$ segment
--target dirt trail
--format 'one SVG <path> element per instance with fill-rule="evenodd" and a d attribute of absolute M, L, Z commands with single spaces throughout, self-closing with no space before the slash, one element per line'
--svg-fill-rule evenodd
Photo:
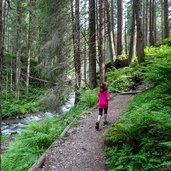
<path fill-rule="evenodd" d="M 101 124 L 100 128 L 100 132 L 95 130 L 95 124 L 98 114 L 98 109 L 94 109 L 90 114 L 84 115 L 80 118 L 76 126 L 76 127 L 71 127 L 67 134 L 67 137 L 60 141 L 61 142 L 57 141 L 50 150 L 47 155 L 43 168 L 39 169 L 42 171 L 105 171 L 105 161 L 104 144 L 103 137 L 105 130 Z M 108 118 L 109 122 L 114 122 L 122 113 L 124 108 L 128 101 L 132 96 L 130 95 L 117 95 L 110 100 L 109 107 L 109 112 Z"/>

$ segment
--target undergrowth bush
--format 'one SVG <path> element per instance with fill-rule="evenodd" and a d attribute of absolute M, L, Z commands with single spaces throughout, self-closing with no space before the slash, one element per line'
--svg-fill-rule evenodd
<path fill-rule="evenodd" d="M 162 43 L 160 44 L 171 46 L 171 36 L 169 37 L 164 39 Z"/>
<path fill-rule="evenodd" d="M 6 153 L 2 156 L 2 170 L 5 171 L 23 171 L 27 170 L 49 146 L 53 141 L 54 139 L 58 137 L 66 125 L 57 117 L 53 117 L 55 118 L 48 118 L 43 121 L 40 123 L 35 122 L 30 125 L 20 134 L 15 137 L 15 141 L 11 143 L 9 148 Z"/>
<path fill-rule="evenodd" d="M 25 95 L 25 91 L 23 87 L 20 92 L 20 99 L 19 101 L 15 101 L 14 96 L 14 92 L 11 92 L 4 89 L 2 93 L 2 99 L 3 97 L 2 106 L 2 116 L 3 118 L 19 114 L 34 113 L 38 112 L 39 110 L 39 103 L 41 95 L 43 94 L 45 90 L 41 88 L 37 87 L 30 86 L 29 93 L 29 97 L 26 97 Z"/>
<path fill-rule="evenodd" d="M 57 139 L 66 126 L 77 116 L 82 112 L 84 111 L 88 111 L 88 106 L 91 105 L 85 102 L 76 105 L 68 112 L 64 115 L 55 116 L 51 118 L 47 118 L 42 121 L 38 122 L 34 122 L 31 124 L 20 133 L 22 134 L 16 135 L 14 142 L 11 143 L 7 152 L 2 155 L 2 171 L 25 171 L 29 169 L 42 154 L 52 143 L 53 141 Z"/>
<path fill-rule="evenodd" d="M 119 69 L 113 69 L 108 71 L 107 74 L 107 82 L 109 82 L 109 90 L 111 93 L 115 93 L 124 91 L 128 91 L 129 90 L 133 88 L 131 87 L 133 87 L 135 83 L 133 82 L 132 78 L 136 76 L 137 78 L 141 79 L 141 74 L 142 76 L 140 68 L 138 66 L 134 66 L 132 67 L 127 67 Z"/>
<path fill-rule="evenodd" d="M 169 164 L 171 153 L 170 147 L 171 143 L 171 97 L 167 93 L 163 94 L 163 90 L 160 86 L 154 89 L 137 96 L 129 105 L 129 107 L 127 111 L 123 117 L 111 127 L 106 135 L 105 139 L 105 143 L 107 146 L 106 150 L 107 154 L 107 163 L 109 167 L 109 170 L 118 170 L 122 171 L 131 170 L 138 170 L 143 171 L 148 170 L 148 171 L 157 169 L 164 165 Z"/>
<path fill-rule="evenodd" d="M 97 96 L 98 92 L 98 88 L 92 90 L 88 89 L 89 90 L 83 90 L 80 97 L 80 102 L 81 104 L 85 104 L 87 107 L 91 107 L 97 104 L 98 98 L 98 94 Z"/>
<path fill-rule="evenodd" d="M 151 47 L 146 49 L 146 59 L 149 63 L 146 67 L 142 67 L 145 71 L 143 74 L 145 78 L 152 86 L 149 90 L 134 97 L 134 98 L 129 104 L 125 113 L 108 131 L 105 137 L 106 151 L 107 158 L 106 162 L 109 170 L 114 171 L 155 171 L 160 168 L 171 168 L 171 105 L 170 107 L 171 101 L 171 67 L 171 48 L 165 45 L 159 48 L 155 48 Z"/>
<path fill-rule="evenodd" d="M 165 83 L 169 84 L 171 81 L 171 49 L 170 47 L 166 45 L 163 45 L 159 48 L 150 47 L 146 48 L 145 52 L 147 53 L 146 58 L 149 62 L 150 60 L 150 66 L 149 64 L 146 68 L 146 71 L 144 75 L 145 79 L 149 82 L 155 84 L 153 85 L 158 85 L 161 83 Z"/>

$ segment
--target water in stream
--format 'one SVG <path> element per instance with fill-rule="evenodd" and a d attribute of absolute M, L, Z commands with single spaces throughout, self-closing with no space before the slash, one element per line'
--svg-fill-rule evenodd
<path fill-rule="evenodd" d="M 54 115 L 50 112 L 46 112 L 44 113 L 34 114 L 20 115 L 13 117 L 15 118 L 6 119 L 2 121 L 1 128 L 2 134 L 10 135 L 13 134 L 20 133 L 21 130 L 28 124 L 33 121 L 39 121 L 48 116 L 52 116 Z M 69 95 L 68 100 L 60 109 L 60 113 L 64 114 L 65 113 L 69 111 L 74 105 L 75 99 L 75 94 L 74 92 Z"/>

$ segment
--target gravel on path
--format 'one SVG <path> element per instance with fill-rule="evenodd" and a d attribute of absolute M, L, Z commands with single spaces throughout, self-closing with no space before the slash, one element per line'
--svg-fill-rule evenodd
<path fill-rule="evenodd" d="M 96 120 L 98 116 L 98 109 L 94 109 L 91 113 L 81 116 L 77 124 L 76 122 L 75 127 L 71 127 L 67 133 L 67 136 L 61 140 L 55 142 L 52 148 L 48 151 L 43 168 L 39 169 L 41 171 L 105 171 L 105 160 L 104 143 L 103 136 L 104 138 L 105 128 L 100 124 L 100 130 L 98 131 L 95 130 L 95 126 Z M 133 95 L 116 95 L 111 99 L 109 103 L 108 118 L 109 122 L 114 122 L 122 114 L 125 107 L 127 103 Z"/>

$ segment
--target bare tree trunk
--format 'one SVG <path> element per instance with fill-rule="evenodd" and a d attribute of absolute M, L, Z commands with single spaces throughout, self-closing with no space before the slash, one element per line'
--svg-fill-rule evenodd
<path fill-rule="evenodd" d="M 156 45 L 157 41 L 157 36 L 158 34 L 156 30 L 157 28 L 156 29 L 157 26 L 157 22 L 156 24 L 157 20 L 156 22 L 157 18 L 156 10 L 157 8 L 156 7 L 157 5 L 156 0 L 154 2 L 154 41 Z"/>
<path fill-rule="evenodd" d="M 3 17 L 3 47 L 6 48 L 4 47 L 5 43 L 5 35 L 6 31 L 5 33 L 6 29 L 5 30 L 6 26 L 6 16 L 7 18 L 6 11 L 6 0 L 4 0 L 4 5 L 3 10 L 4 8 Z"/>
<path fill-rule="evenodd" d="M 96 7 L 95 0 L 89 0 L 89 85 L 91 89 L 95 88 L 97 86 L 96 77 L 96 30 L 95 15 L 96 9 L 95 11 Z"/>
<path fill-rule="evenodd" d="M 148 31 L 148 23 L 149 19 L 148 21 L 149 13 L 149 4 L 148 0 L 146 0 L 145 3 L 145 7 L 144 11 L 145 9 L 144 23 L 144 47 L 148 45 L 148 39 L 149 41 L 148 36 L 149 36 Z"/>
<path fill-rule="evenodd" d="M 122 54 L 123 50 L 123 0 L 117 0 L 117 56 Z"/>
<path fill-rule="evenodd" d="M 135 30 L 135 6 L 133 2 L 132 7 L 132 15 L 131 30 L 130 44 L 129 49 L 129 63 L 132 63 L 133 62 L 133 58 L 134 46 Z"/>
<path fill-rule="evenodd" d="M 169 25 L 168 12 L 168 0 L 164 0 L 164 38 L 165 38 L 169 37 L 170 33 L 169 35 Z"/>
<path fill-rule="evenodd" d="M 31 9 L 32 10 L 31 8 L 32 6 L 32 2 L 34 1 L 30 0 L 29 2 L 29 6 L 31 10 L 30 9 L 29 14 L 29 21 L 28 36 L 28 56 L 27 67 L 26 82 L 26 96 L 28 96 L 29 92 L 29 84 L 30 70 L 30 66 L 31 54 L 32 40 L 31 29 L 32 31 L 31 27 L 32 29 L 31 25 L 32 27 L 32 13 Z"/>
<path fill-rule="evenodd" d="M 150 36 L 149 35 L 150 40 L 149 41 L 150 45 L 154 45 L 155 44 L 154 33 L 155 35 L 154 30 L 154 1 L 156 0 L 150 0 L 150 5 L 149 3 L 150 8 L 150 12 L 149 10 L 150 16 L 149 26 Z"/>
<path fill-rule="evenodd" d="M 2 17 L 2 0 L 0 0 L 0 126 L 1 128 L 2 118 L 2 69 L 3 55 L 3 35 L 2 31 L 3 32 Z M 1 167 L 1 156 L 0 158 L 0 169 Z M 3 135 L 2 134 L 1 129 L 0 131 L 0 135 Z M 1 136 L 0 137 L 0 143 L 1 141 Z M 1 148 L 0 146 L 0 150 L 1 152 Z"/>
<path fill-rule="evenodd" d="M 73 42 L 74 58 L 75 75 L 75 102 L 76 104 L 79 100 L 79 91 L 81 84 L 81 68 L 80 51 L 80 30 L 79 13 L 79 0 L 76 0 L 75 3 L 75 14 L 74 16 L 73 7 L 73 1 L 71 2 L 72 4 L 71 3 L 72 17 L 73 33 Z"/>
<path fill-rule="evenodd" d="M 138 62 L 140 63 L 144 62 L 144 51 L 143 36 L 144 36 L 142 30 L 142 19 L 141 21 L 142 17 L 141 10 L 142 12 L 141 7 L 141 0 L 133 0 L 133 5 L 135 5 L 135 15 L 137 26 L 137 48 Z"/>
<path fill-rule="evenodd" d="M 21 40 L 21 2 L 17 2 L 17 38 L 16 53 L 16 70 L 15 85 L 15 100 L 18 101 L 19 99 L 19 89 L 21 69 L 20 62 L 21 64 L 20 54 L 21 56 L 21 42 L 20 44 Z"/>
<path fill-rule="evenodd" d="M 84 41 L 84 54 L 83 58 L 84 68 L 84 77 L 85 87 L 87 84 L 87 48 L 86 41 Z"/>
<path fill-rule="evenodd" d="M 105 0 L 105 4 L 107 15 L 108 31 L 109 41 L 110 51 L 110 55 L 112 57 L 110 57 L 112 65 L 115 61 L 116 59 L 115 47 L 114 38 L 114 32 L 112 24 L 112 17 L 111 8 L 109 3 L 108 0 Z"/>
<path fill-rule="evenodd" d="M 111 12 L 112 24 L 112 28 L 113 32 L 114 33 L 114 0 L 111 0 Z M 116 46 L 115 48 L 115 53 L 116 51 Z M 114 36 L 114 34 L 113 34 L 113 36 Z M 114 41 L 114 37 L 113 38 Z"/>
<path fill-rule="evenodd" d="M 156 15 L 155 8 L 156 0 L 153 0 L 152 7 L 152 13 L 153 11 L 152 16 L 152 30 L 153 36 L 153 40 L 154 46 L 156 43 L 156 27 L 155 29 L 156 23 L 155 24 L 156 20 Z"/>
<path fill-rule="evenodd" d="M 161 40 L 165 39 L 164 38 L 164 20 L 163 22 L 164 16 L 164 7 L 163 0 L 160 0 L 161 10 Z"/>
<path fill-rule="evenodd" d="M 100 82 L 104 82 L 105 80 L 105 60 L 104 45 L 104 32 L 105 34 L 104 25 L 104 13 L 105 15 L 104 6 L 104 0 L 100 0 L 99 3 L 99 56 L 100 72 Z"/>
<path fill-rule="evenodd" d="M 13 66 L 12 57 L 10 63 L 11 63 L 10 70 L 10 91 L 14 90 L 13 89 Z"/>
<path fill-rule="evenodd" d="M 125 46 L 125 54 L 128 54 L 128 45 L 127 34 L 127 30 L 128 26 L 127 19 L 125 19 L 124 29 L 125 31 L 124 32 Z M 128 16 L 128 10 L 126 7 L 125 12 L 125 18 L 129 17 Z"/>

